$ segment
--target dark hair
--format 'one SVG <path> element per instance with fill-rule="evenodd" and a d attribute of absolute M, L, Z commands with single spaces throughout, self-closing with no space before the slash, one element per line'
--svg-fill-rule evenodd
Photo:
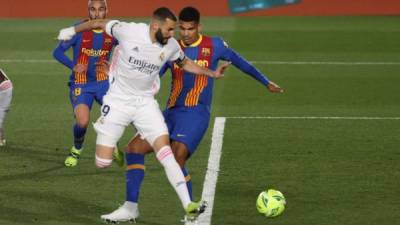
<path fill-rule="evenodd" d="M 200 21 L 200 13 L 196 8 L 192 7 L 189 6 L 182 9 L 179 14 L 179 20 L 186 22 L 194 22 L 199 23 Z"/>
<path fill-rule="evenodd" d="M 157 19 L 161 21 L 165 21 L 166 19 L 170 19 L 176 22 L 177 20 L 176 16 L 174 14 L 171 10 L 166 7 L 161 7 L 157 9 L 153 12 L 153 18 Z"/>

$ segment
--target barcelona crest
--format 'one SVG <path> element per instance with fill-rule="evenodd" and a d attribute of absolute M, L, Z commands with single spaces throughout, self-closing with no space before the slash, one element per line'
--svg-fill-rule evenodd
<path fill-rule="evenodd" d="M 209 48 L 202 48 L 201 53 L 204 57 L 206 57 L 210 56 L 211 52 L 211 49 Z"/>

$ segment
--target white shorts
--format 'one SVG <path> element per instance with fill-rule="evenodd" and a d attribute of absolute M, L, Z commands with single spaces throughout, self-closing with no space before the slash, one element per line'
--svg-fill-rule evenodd
<path fill-rule="evenodd" d="M 3 125 L 5 117 L 10 107 L 12 98 L 12 88 L 8 88 L 8 89 L 0 91 L 0 131 L 3 127 Z"/>
<path fill-rule="evenodd" d="M 111 147 L 115 147 L 118 141 L 121 137 L 125 129 L 129 124 L 133 124 L 142 137 L 144 138 L 152 145 L 157 138 L 163 135 L 168 135 L 168 130 L 164 120 L 164 118 L 157 102 L 153 97 L 141 97 L 131 98 L 129 101 L 120 99 L 107 94 L 104 97 L 101 109 L 101 115 L 94 125 L 94 127 L 97 133 L 97 137 L 96 144 Z"/>

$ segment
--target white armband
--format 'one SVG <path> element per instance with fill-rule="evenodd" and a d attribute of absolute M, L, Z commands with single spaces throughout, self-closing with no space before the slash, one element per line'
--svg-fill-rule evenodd
<path fill-rule="evenodd" d="M 68 40 L 72 39 L 72 37 L 76 34 L 75 29 L 75 27 L 73 26 L 71 27 L 65 28 L 60 30 L 59 34 L 57 38 L 59 40 Z"/>

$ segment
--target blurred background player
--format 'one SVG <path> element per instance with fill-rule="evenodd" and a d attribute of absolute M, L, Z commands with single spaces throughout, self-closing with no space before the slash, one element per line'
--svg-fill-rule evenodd
<path fill-rule="evenodd" d="M 0 68 L 0 146 L 5 146 L 6 144 L 6 140 L 4 136 L 4 129 L 3 127 L 5 118 L 8 111 L 9 110 L 12 98 L 12 93 L 13 87 L 12 83 L 6 75 L 4 71 Z"/>
<path fill-rule="evenodd" d="M 76 166 L 80 157 L 83 148 L 83 144 L 85 136 L 90 119 L 90 111 L 94 100 L 101 105 L 103 101 L 103 97 L 106 93 L 109 87 L 108 77 L 103 64 L 109 60 L 113 47 L 118 43 L 115 39 L 107 34 L 102 29 L 95 29 L 76 34 L 71 40 L 65 41 L 61 41 L 53 53 L 54 58 L 64 65 L 72 70 L 69 83 L 69 94 L 71 103 L 74 111 L 75 123 L 73 127 L 74 144 L 71 149 L 69 155 L 64 162 L 66 167 L 72 167 Z M 108 11 L 106 0 L 88 0 L 88 8 L 89 20 L 101 19 L 105 19 Z M 73 61 L 64 54 L 69 48 L 73 48 Z"/>
<path fill-rule="evenodd" d="M 192 185 L 190 176 L 185 166 L 186 161 L 195 151 L 206 131 L 208 127 L 210 119 L 210 111 L 214 79 L 203 75 L 196 75 L 183 71 L 179 66 L 174 63 L 168 63 L 160 73 L 161 75 L 169 68 L 172 73 L 172 84 L 169 98 L 167 104 L 167 108 L 163 113 L 166 122 L 169 130 L 172 150 L 178 163 L 181 167 L 186 179 L 186 183 L 191 197 L 192 197 Z M 203 66 L 212 70 L 216 68 L 219 60 L 229 61 L 236 67 L 246 74 L 250 76 L 267 88 L 267 90 L 273 93 L 280 93 L 284 91 L 277 85 L 266 78 L 263 74 L 231 48 L 219 37 L 210 37 L 201 34 L 200 15 L 199 11 L 192 7 L 187 7 L 182 9 L 179 15 L 180 44 L 186 56 Z M 144 177 L 144 154 L 152 152 L 151 146 L 139 135 L 130 141 L 127 148 L 126 159 L 127 164 L 126 177 L 126 201 L 120 208 L 109 214 L 101 216 L 104 219 L 117 222 L 131 220 L 139 216 L 138 206 L 139 192 L 142 181 Z"/>

